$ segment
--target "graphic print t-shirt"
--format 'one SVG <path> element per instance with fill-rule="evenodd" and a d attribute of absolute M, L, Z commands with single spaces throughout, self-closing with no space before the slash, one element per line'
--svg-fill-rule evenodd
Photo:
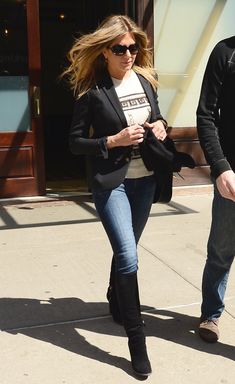
<path fill-rule="evenodd" d="M 127 121 L 128 126 L 135 124 L 143 124 L 149 119 L 151 112 L 151 108 L 145 93 L 141 84 L 135 72 L 131 71 L 130 77 L 123 80 L 119 80 L 115 78 L 112 78 L 113 83 Z M 146 168 L 140 155 L 139 150 L 139 145 L 133 146 L 132 157 L 126 176 L 126 178 L 138 178 L 151 175 L 154 172 L 149 172 Z"/>

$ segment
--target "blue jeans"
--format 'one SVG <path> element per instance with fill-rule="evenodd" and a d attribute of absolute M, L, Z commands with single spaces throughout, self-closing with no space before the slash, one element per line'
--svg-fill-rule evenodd
<path fill-rule="evenodd" d="M 212 220 L 210 233 L 207 248 L 207 259 L 203 274 L 202 285 L 202 295 L 203 297 L 201 310 L 202 312 L 202 319 L 210 319 L 208 320 L 218 319 L 221 315 L 224 309 L 224 299 L 229 273 L 235 254 L 235 202 L 228 199 L 223 198 L 219 193 L 215 185 L 214 192 L 214 196 L 212 208 Z"/>
<path fill-rule="evenodd" d="M 137 271 L 138 267 L 137 248 L 137 244 L 148 219 L 154 195 L 156 183 L 153 175 L 136 179 L 127 179 L 115 189 L 102 191 L 93 191 L 93 197 L 95 206 L 108 237 L 113 250 L 116 272 L 123 274 L 131 273 Z"/>

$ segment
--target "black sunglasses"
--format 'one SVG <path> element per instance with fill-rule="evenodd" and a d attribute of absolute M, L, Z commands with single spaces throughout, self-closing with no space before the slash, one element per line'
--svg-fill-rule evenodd
<path fill-rule="evenodd" d="M 128 46 L 124 45 L 122 45 L 118 44 L 108 48 L 113 52 L 114 55 L 121 56 L 125 54 L 126 54 L 127 50 L 129 50 L 130 54 L 134 55 L 138 53 L 139 49 L 139 48 L 138 44 L 132 44 Z"/>

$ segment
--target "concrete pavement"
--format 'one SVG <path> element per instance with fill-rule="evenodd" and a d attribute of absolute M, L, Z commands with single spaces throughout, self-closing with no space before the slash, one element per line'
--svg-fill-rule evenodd
<path fill-rule="evenodd" d="M 0 255 L 1 259 L 0 308 L 0 384 L 76 384 L 133 383 L 138 381 L 132 373 L 127 343 L 122 327 L 113 323 L 108 313 L 108 307 L 105 296 L 109 271 L 111 250 L 102 227 L 96 215 L 93 204 L 88 195 L 74 198 L 29 199 L 9 202 L 0 200 Z M 233 265 L 226 296 L 226 310 L 221 319 L 221 340 L 215 345 L 209 345 L 200 340 L 195 332 L 200 312 L 201 291 L 201 275 L 205 260 L 206 243 L 210 224 L 210 214 L 212 195 L 208 193 L 184 195 L 175 192 L 169 205 L 153 205 L 149 220 L 139 245 L 139 274 L 140 292 L 146 329 L 148 349 L 154 373 L 147 379 L 148 383 L 173 384 L 220 384 L 234 383 L 235 370 L 235 270 Z"/>

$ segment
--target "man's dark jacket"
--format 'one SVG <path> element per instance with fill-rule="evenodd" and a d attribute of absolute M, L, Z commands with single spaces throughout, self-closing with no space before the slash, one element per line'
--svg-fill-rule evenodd
<path fill-rule="evenodd" d="M 199 104 L 197 110 L 197 123 L 199 139 L 206 158 L 211 168 L 211 175 L 216 178 L 225 171 L 232 169 L 235 171 L 235 36 L 221 41 L 214 47 L 209 58 L 203 80 Z"/>

